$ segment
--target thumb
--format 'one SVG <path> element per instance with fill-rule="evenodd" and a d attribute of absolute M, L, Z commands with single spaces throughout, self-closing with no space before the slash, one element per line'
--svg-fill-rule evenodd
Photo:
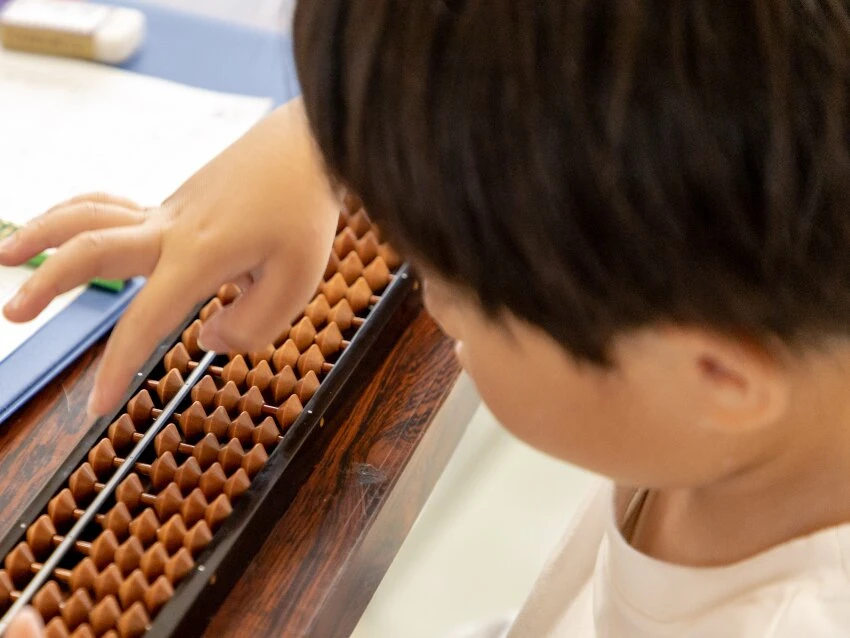
<path fill-rule="evenodd" d="M 40 615 L 34 611 L 31 607 L 27 607 L 13 620 L 3 638 L 41 638 L 44 634 L 43 622 Z"/>

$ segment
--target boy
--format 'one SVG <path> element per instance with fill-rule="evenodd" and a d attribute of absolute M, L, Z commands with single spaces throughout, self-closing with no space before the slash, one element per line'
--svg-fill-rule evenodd
<path fill-rule="evenodd" d="M 425 275 L 427 307 L 458 344 L 458 354 L 491 409 L 507 428 L 534 447 L 612 478 L 586 508 L 511 627 L 494 628 L 492 634 L 516 636 L 838 636 L 850 634 L 850 339 L 850 9 L 836 0 L 595 0 L 324 0 L 299 3 L 295 25 L 296 54 L 306 113 L 322 157 L 314 150 L 297 101 L 282 109 L 203 170 L 157 211 L 102 196 L 59 206 L 0 249 L 0 264 L 15 264 L 47 246 L 63 246 L 4 311 L 13 320 L 30 319 L 57 293 L 92 277 L 149 273 L 150 281 L 113 335 L 90 405 L 94 413 L 110 410 L 148 351 L 199 301 L 226 280 L 240 280 L 247 292 L 200 337 L 211 350 L 245 349 L 269 339 L 306 299 L 319 278 L 338 206 L 320 175 L 357 193 L 382 227 Z"/>

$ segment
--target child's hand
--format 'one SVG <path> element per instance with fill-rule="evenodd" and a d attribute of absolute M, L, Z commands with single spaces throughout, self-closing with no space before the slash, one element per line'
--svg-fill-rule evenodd
<path fill-rule="evenodd" d="M 299 100 L 282 107 L 195 175 L 159 208 L 143 210 L 133 203 L 106 195 L 84 196 L 59 205 L 12 236 L 11 243 L 0 245 L 0 265 L 19 265 L 48 247 L 60 247 L 32 276 L 3 310 L 11 321 L 29 321 L 39 314 L 55 296 L 97 277 L 122 279 L 141 274 L 149 280 L 117 325 L 108 344 L 88 407 L 93 414 L 104 414 L 117 406 L 133 377 L 159 342 L 175 329 L 196 304 L 215 293 L 221 283 L 238 282 L 244 292 L 234 304 L 210 319 L 200 337 L 205 348 L 218 351 L 247 351 L 270 342 L 310 299 L 324 270 L 334 234 L 339 205 L 325 177 Z"/>
<path fill-rule="evenodd" d="M 45 635 L 42 620 L 39 614 L 29 607 L 23 610 L 11 623 L 3 638 L 40 638 Z"/>

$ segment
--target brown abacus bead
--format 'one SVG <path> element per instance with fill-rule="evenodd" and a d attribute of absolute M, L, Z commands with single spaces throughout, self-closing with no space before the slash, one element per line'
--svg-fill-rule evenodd
<path fill-rule="evenodd" d="M 191 527 L 186 534 L 183 540 L 183 547 L 192 555 L 198 555 L 208 546 L 212 539 L 212 532 L 205 520 L 200 520 Z M 176 582 L 173 579 L 169 578 L 172 582 Z"/>
<path fill-rule="evenodd" d="M 342 275 L 343 279 L 347 285 L 351 285 L 363 272 L 364 266 L 357 253 L 352 251 L 341 260 L 337 271 Z"/>
<path fill-rule="evenodd" d="M 4 562 L 5 571 L 15 584 L 20 584 L 25 583 L 31 573 L 31 567 L 35 560 L 33 553 L 29 546 L 24 542 L 20 542 L 15 548 L 6 555 Z"/>
<path fill-rule="evenodd" d="M 327 281 L 321 283 L 319 289 L 320 293 L 324 295 L 327 299 L 329 304 L 333 306 L 345 297 L 348 287 L 341 273 L 336 273 Z"/>
<path fill-rule="evenodd" d="M 199 481 L 199 487 L 207 499 L 214 498 L 223 491 L 227 478 L 220 463 L 216 462 L 203 473 Z"/>
<path fill-rule="evenodd" d="M 191 570 L 194 565 L 192 554 L 188 549 L 181 547 L 166 563 L 164 567 L 164 575 L 171 584 L 175 585 L 181 581 Z"/>
<path fill-rule="evenodd" d="M 331 305 L 323 294 L 318 294 L 308 305 L 305 310 L 304 315 L 310 320 L 313 325 L 317 327 L 323 324 L 327 319 L 331 309 Z"/>
<path fill-rule="evenodd" d="M 356 248 L 358 238 L 354 231 L 351 228 L 347 227 L 338 233 L 333 243 L 333 252 L 341 259 Z"/>
<path fill-rule="evenodd" d="M 181 338 L 181 342 L 192 356 L 197 356 L 203 353 L 203 352 L 198 343 L 198 338 L 203 324 L 200 320 L 196 320 L 183 331 Z"/>
<path fill-rule="evenodd" d="M 365 211 L 361 208 L 351 215 L 348 221 L 348 226 L 352 228 L 357 236 L 361 237 L 373 227 Z"/>
<path fill-rule="evenodd" d="M 374 231 L 369 229 L 362 237 L 357 240 L 355 250 L 363 263 L 368 265 L 380 252 L 380 243 Z"/>
<path fill-rule="evenodd" d="M 316 374 L 328 373 L 333 369 L 333 365 L 326 362 L 318 345 L 313 344 L 302 354 L 299 357 L 296 364 L 300 375 L 305 376 L 310 370 Z"/>
<path fill-rule="evenodd" d="M 115 626 L 121 615 L 121 608 L 115 596 L 109 595 L 104 598 L 93 608 L 89 614 L 89 623 L 96 636 L 100 636 Z"/>
<path fill-rule="evenodd" d="M 146 607 L 151 614 L 157 613 L 162 606 L 164 606 L 173 595 L 174 591 L 172 585 L 165 576 L 159 576 L 147 590 L 144 595 L 144 603 Z"/>
<path fill-rule="evenodd" d="M 118 634 L 123 638 L 137 638 L 145 633 L 150 622 L 148 615 L 142 603 L 138 602 L 130 607 L 119 619 L 117 623 Z"/>
<path fill-rule="evenodd" d="M 123 580 L 122 570 L 113 562 L 97 575 L 94 584 L 94 591 L 96 599 L 100 600 L 108 596 L 112 596 L 116 595 Z"/>
<path fill-rule="evenodd" d="M 268 391 L 274 403 L 280 403 L 294 392 L 295 386 L 297 382 L 297 378 L 292 367 L 287 365 L 272 378 L 268 386 Z"/>
<path fill-rule="evenodd" d="M 378 250 L 378 254 L 385 262 L 389 268 L 393 270 L 399 267 L 402 263 L 402 257 L 388 244 L 384 243 L 379 246 Z"/>
<path fill-rule="evenodd" d="M 43 619 L 48 619 L 52 618 L 60 613 L 63 600 L 62 594 L 58 584 L 54 581 L 48 581 L 33 597 L 31 602 L 36 611 L 41 615 Z"/>
<path fill-rule="evenodd" d="M 184 384 L 184 380 L 181 374 L 177 370 L 173 369 L 157 382 L 150 380 L 146 381 L 147 388 L 156 392 L 158 396 L 164 405 L 171 401 L 180 390 Z"/>
<path fill-rule="evenodd" d="M 217 293 L 217 297 L 226 305 L 230 304 L 240 296 L 242 292 L 239 286 L 233 283 L 227 283 L 220 287 Z"/>
<path fill-rule="evenodd" d="M 69 487 L 77 503 L 89 496 L 103 486 L 97 482 L 97 477 L 89 463 L 83 463 L 78 469 L 73 472 L 69 478 Z"/>
<path fill-rule="evenodd" d="M 247 355 L 252 367 L 256 367 L 260 361 L 269 361 L 273 356 L 275 349 L 273 343 L 260 350 L 254 351 Z"/>
<path fill-rule="evenodd" d="M 205 510 L 204 519 L 211 530 L 215 530 L 229 517 L 233 510 L 230 500 L 226 494 L 220 494 Z"/>
<path fill-rule="evenodd" d="M 135 570 L 138 566 L 144 551 L 143 540 L 135 536 L 131 536 L 116 549 L 114 560 L 123 575 L 125 575 Z"/>
<path fill-rule="evenodd" d="M 161 543 L 158 542 L 151 545 L 142 557 L 140 563 L 140 567 L 149 582 L 157 578 L 163 574 L 165 564 L 169 558 L 166 549 Z"/>
<path fill-rule="evenodd" d="M 62 605 L 61 616 L 65 624 L 69 630 L 73 630 L 87 619 L 89 613 L 92 609 L 93 605 L 88 593 L 85 589 L 77 589 L 72 592 Z"/>
<path fill-rule="evenodd" d="M 127 447 L 141 439 L 143 435 L 137 432 L 134 422 L 130 414 L 126 413 L 110 424 L 106 434 L 116 450 L 123 449 Z"/>
<path fill-rule="evenodd" d="M 340 351 L 348 347 L 350 343 L 344 339 L 339 327 L 334 323 L 330 323 L 318 333 L 315 339 L 315 343 L 324 357 L 327 357 Z"/>
<path fill-rule="evenodd" d="M 231 382 L 227 382 L 221 389 L 217 390 L 213 400 L 214 405 L 218 407 L 222 407 L 230 413 L 234 412 L 241 397 L 241 394 L 237 386 Z"/>
<path fill-rule="evenodd" d="M 352 327 L 357 327 L 362 326 L 365 320 L 356 316 L 351 306 L 347 300 L 343 299 L 332 308 L 328 316 L 328 321 L 336 323 L 341 331 L 345 331 Z"/>
<path fill-rule="evenodd" d="M 55 577 L 67 584 L 72 591 L 79 588 L 89 589 L 93 586 L 94 580 L 98 574 L 97 568 L 91 558 L 85 557 L 70 571 L 63 568 L 57 568 L 54 572 Z M 42 566 L 36 564 L 39 572 Z"/>
<path fill-rule="evenodd" d="M 307 350 L 313 342 L 316 336 L 316 328 L 306 315 L 290 329 L 289 338 L 293 341 L 300 352 Z"/>
<path fill-rule="evenodd" d="M 299 401 L 301 405 L 306 404 L 319 388 L 320 382 L 316 374 L 311 369 L 304 377 L 297 382 L 294 391 Z M 290 403 L 288 399 L 286 403 Z M 282 420 L 280 425 L 283 425 Z"/>
<path fill-rule="evenodd" d="M 90 625 L 86 624 L 80 624 L 76 629 L 71 635 L 70 638 L 97 638 L 97 636 L 92 629 Z"/>
<path fill-rule="evenodd" d="M 70 633 L 61 617 L 55 617 L 46 624 L 44 632 L 44 638 L 69 638 Z"/>
<path fill-rule="evenodd" d="M 196 488 L 185 500 L 181 508 L 181 515 L 186 524 L 191 526 L 203 517 L 209 505 L 201 490 Z"/>
<path fill-rule="evenodd" d="M 217 387 L 211 376 L 206 375 L 191 389 L 191 397 L 193 401 L 200 403 L 204 407 L 210 407 L 217 391 Z"/>
<path fill-rule="evenodd" d="M 355 313 L 359 312 L 374 304 L 378 303 L 380 298 L 374 295 L 368 283 L 364 277 L 359 277 L 352 286 L 348 287 L 345 293 L 345 298 L 349 303 L 352 309 Z"/>
<path fill-rule="evenodd" d="M 152 509 L 146 508 L 143 512 L 132 521 L 130 525 L 131 536 L 136 538 L 144 545 L 148 545 L 154 541 L 160 524 L 161 523 Z"/>
<path fill-rule="evenodd" d="M 219 377 L 226 381 L 233 381 L 240 386 L 245 380 L 249 369 L 242 355 L 237 354 L 224 366 L 210 366 L 207 370 L 208 374 Z M 198 367 L 198 363 L 193 361 L 186 347 L 181 343 L 177 343 L 164 357 L 165 368 L 174 369 L 184 375 Z"/>
<path fill-rule="evenodd" d="M 250 487 L 250 479 L 246 471 L 242 467 L 231 476 L 231 477 L 227 479 L 223 487 L 224 494 L 229 498 L 231 502 L 235 500 Z"/>
<path fill-rule="evenodd" d="M 16 590 L 12 579 L 6 570 L 0 570 L 0 608 L 4 608 L 19 598 L 19 594 Z"/>
<path fill-rule="evenodd" d="M 251 441 L 252 434 L 255 428 L 253 421 L 247 412 L 242 412 L 239 416 L 234 419 L 228 429 L 227 436 L 230 439 L 238 439 L 242 444 Z"/>
<path fill-rule="evenodd" d="M 71 490 L 64 488 L 48 503 L 47 514 L 55 524 L 59 525 L 75 519 L 79 519 L 84 514 L 84 510 L 77 508 Z M 105 529 L 111 529 L 118 537 L 122 538 L 126 536 L 132 516 L 124 503 L 119 502 L 106 514 L 97 514 L 94 519 Z"/>
<path fill-rule="evenodd" d="M 256 387 L 250 387 L 238 400 L 234 409 L 240 413 L 247 413 L 252 418 L 256 418 L 263 414 L 265 406 L 265 400 L 260 390 Z"/>
<path fill-rule="evenodd" d="M 154 414 L 156 408 L 148 390 L 143 389 L 128 401 L 126 408 L 126 414 L 133 420 L 134 424 L 139 425 L 145 424 Z"/>
<path fill-rule="evenodd" d="M 257 366 L 249 371 L 246 378 L 246 384 L 250 387 L 257 387 L 262 393 L 266 390 L 274 377 L 274 373 L 271 368 L 268 361 L 260 361 Z"/>
<path fill-rule="evenodd" d="M 218 461 L 222 466 L 225 472 L 229 473 L 234 471 L 241 466 L 242 460 L 245 456 L 244 450 L 238 440 L 232 438 L 228 443 L 219 450 Z"/>
<path fill-rule="evenodd" d="M 272 363 L 278 372 L 282 372 L 287 367 L 294 368 L 301 353 L 292 339 L 286 341 L 283 345 L 276 349 L 272 358 Z"/>
<path fill-rule="evenodd" d="M 280 407 L 277 411 L 275 418 L 281 430 L 285 429 L 294 423 L 300 415 L 303 410 L 303 405 L 298 394 L 292 394 Z M 306 396 L 309 392 L 311 388 L 305 386 L 302 379 L 296 383 L 297 390 Z"/>
<path fill-rule="evenodd" d="M 298 379 L 295 375 L 295 371 L 289 366 L 284 366 L 282 370 L 272 377 L 271 381 L 269 382 L 268 393 L 274 403 L 280 403 L 295 391 L 295 384 L 298 383 Z"/>
<path fill-rule="evenodd" d="M 268 460 L 268 454 L 265 448 L 262 444 L 256 444 L 241 458 L 241 468 L 252 478 L 264 467 Z"/>
<path fill-rule="evenodd" d="M 379 291 L 386 287 L 390 282 L 392 277 L 390 269 L 383 257 L 378 256 L 367 266 L 362 270 L 362 275 L 372 291 Z"/>
<path fill-rule="evenodd" d="M 210 301 L 205 304 L 198 314 L 199 319 L 204 322 L 206 321 L 225 306 L 218 297 L 213 297 Z"/>
<path fill-rule="evenodd" d="M 266 417 L 260 424 L 254 428 L 250 434 L 250 440 L 255 445 L 262 445 L 265 449 L 270 449 L 276 445 L 278 441 L 282 438 L 275 422 L 271 417 Z"/>
<path fill-rule="evenodd" d="M 144 597 L 149 587 L 148 583 L 141 569 L 134 569 L 130 575 L 120 584 L 118 592 L 118 597 L 122 607 L 126 609 L 135 603 L 144 600 Z"/>
<path fill-rule="evenodd" d="M 174 477 L 174 481 L 178 486 L 183 494 L 190 492 L 198 486 L 202 473 L 202 469 L 196 458 L 190 456 L 178 469 L 175 473 Z"/>

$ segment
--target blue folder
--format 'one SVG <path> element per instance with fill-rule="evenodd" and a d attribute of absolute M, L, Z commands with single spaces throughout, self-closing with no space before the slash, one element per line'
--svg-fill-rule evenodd
<path fill-rule="evenodd" d="M 271 97 L 277 105 L 297 95 L 299 91 L 288 38 L 272 31 L 259 30 L 146 4 L 114 1 L 109 3 L 138 8 L 147 13 L 148 33 L 143 50 L 123 67 L 129 70 L 202 88 L 254 96 Z M 49 322 L 0 364 L 0 423 L 5 421 L 79 356 L 110 330 L 144 282 L 134 278 L 120 294 L 90 287 L 72 304 Z"/>

